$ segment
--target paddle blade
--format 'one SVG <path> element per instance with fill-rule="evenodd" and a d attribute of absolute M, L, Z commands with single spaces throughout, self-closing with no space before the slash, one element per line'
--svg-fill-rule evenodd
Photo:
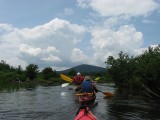
<path fill-rule="evenodd" d="M 101 77 L 97 77 L 96 79 L 95 77 L 95 80 L 99 80 L 100 78 Z"/>
<path fill-rule="evenodd" d="M 69 77 L 64 75 L 65 74 L 60 74 L 61 79 L 62 79 L 68 82 L 72 83 L 73 81 L 74 80 Z"/>
<path fill-rule="evenodd" d="M 61 85 L 61 87 L 65 87 L 69 85 L 71 83 L 65 83 Z"/>
<path fill-rule="evenodd" d="M 110 92 L 103 92 L 104 95 L 108 97 L 112 97 L 114 94 Z"/>

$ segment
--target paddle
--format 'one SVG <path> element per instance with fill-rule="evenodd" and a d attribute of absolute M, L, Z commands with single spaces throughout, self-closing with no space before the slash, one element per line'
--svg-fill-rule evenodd
<path fill-rule="evenodd" d="M 65 83 L 61 85 L 61 87 L 65 87 L 69 85 L 71 83 Z"/>
<path fill-rule="evenodd" d="M 61 87 L 65 87 L 69 85 L 69 84 L 73 82 L 73 81 L 74 80 L 69 77 L 63 74 L 60 74 L 61 79 L 65 80 L 66 81 L 70 83 L 65 83 L 61 85 Z"/>
<path fill-rule="evenodd" d="M 114 94 L 110 92 L 103 92 L 99 90 L 98 91 L 102 93 L 106 96 L 108 97 L 112 97 Z"/>
<path fill-rule="evenodd" d="M 96 80 L 96 81 L 100 79 L 100 77 L 98 77 L 94 79 Z"/>
<path fill-rule="evenodd" d="M 70 83 L 74 82 L 72 81 L 74 80 L 69 77 L 63 74 L 60 74 L 61 79 L 62 79 Z"/>
<path fill-rule="evenodd" d="M 99 90 L 98 91 L 102 93 L 107 97 L 112 97 L 114 94 L 110 92 L 103 92 Z M 87 94 L 85 93 L 77 93 L 76 96 L 84 96 L 82 95 Z M 88 94 L 93 94 L 91 93 L 87 93 Z"/>

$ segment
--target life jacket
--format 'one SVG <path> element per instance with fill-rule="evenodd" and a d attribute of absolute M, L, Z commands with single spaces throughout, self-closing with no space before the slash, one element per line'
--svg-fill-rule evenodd
<path fill-rule="evenodd" d="M 75 80 L 75 84 L 80 85 L 83 81 L 83 80 L 82 76 L 76 76 L 74 80 Z"/>
<path fill-rule="evenodd" d="M 94 92 L 93 89 L 92 81 L 86 81 L 82 82 L 82 92 L 88 92 L 89 93 Z"/>

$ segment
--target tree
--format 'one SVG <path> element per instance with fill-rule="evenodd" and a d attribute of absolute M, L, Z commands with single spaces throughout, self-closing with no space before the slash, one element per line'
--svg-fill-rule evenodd
<path fill-rule="evenodd" d="M 10 70 L 10 65 L 5 63 L 7 62 L 3 60 L 1 60 L 0 65 L 0 71 L 3 71 Z"/>
<path fill-rule="evenodd" d="M 105 63 L 107 65 L 107 69 L 110 75 L 115 82 L 115 84 L 119 87 L 140 88 L 138 87 L 140 87 L 144 84 L 153 90 L 155 90 L 159 91 L 160 87 L 160 65 L 160 45 L 159 45 L 155 47 L 150 47 L 142 54 L 135 57 L 130 57 L 122 52 L 119 53 L 119 58 L 115 59 L 114 57 L 110 56 Z"/>
<path fill-rule="evenodd" d="M 30 80 L 34 80 L 35 79 L 37 74 L 39 71 L 39 70 L 38 66 L 33 64 L 29 64 L 26 68 L 26 76 L 29 77 Z"/>
<path fill-rule="evenodd" d="M 49 78 L 50 80 L 51 76 L 52 78 L 54 73 L 51 67 L 47 67 L 43 69 L 42 72 L 44 79 L 48 80 Z"/>

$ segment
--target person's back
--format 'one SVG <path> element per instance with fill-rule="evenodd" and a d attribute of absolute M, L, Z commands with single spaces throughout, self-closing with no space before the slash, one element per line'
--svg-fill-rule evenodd
<path fill-rule="evenodd" d="M 74 84 L 77 85 L 81 85 L 84 80 L 84 77 L 78 72 L 77 74 L 73 79 Z"/>
<path fill-rule="evenodd" d="M 80 91 L 85 92 L 89 92 L 87 93 L 95 92 L 93 90 L 93 86 L 91 81 L 83 81 L 82 84 L 82 90 Z"/>
<path fill-rule="evenodd" d="M 96 88 L 94 84 L 93 86 L 93 83 L 90 77 L 88 76 L 86 76 L 84 81 L 82 82 L 81 89 L 82 92 L 88 92 L 89 93 L 94 92 L 98 92 L 97 88 Z"/>

